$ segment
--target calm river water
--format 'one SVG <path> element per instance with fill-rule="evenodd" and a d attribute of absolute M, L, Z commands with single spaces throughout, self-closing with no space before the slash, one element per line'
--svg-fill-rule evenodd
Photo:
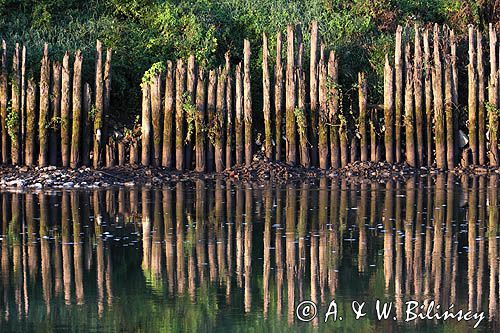
<path fill-rule="evenodd" d="M 310 332 L 470 331 L 479 320 L 431 319 L 407 321 L 407 301 L 417 301 L 423 314 L 433 302 L 441 306 L 435 313 L 448 309 L 485 315 L 477 331 L 498 331 L 500 268 L 498 242 L 498 181 L 496 177 L 458 178 L 442 175 L 412 179 L 405 183 L 397 182 L 356 184 L 327 180 L 293 185 L 236 185 L 223 181 L 200 181 L 159 188 L 117 188 L 99 191 L 35 193 L 0 193 L 1 248 L 0 287 L 0 332 L 6 331 L 203 332 Z M 377 319 L 377 300 L 393 307 L 387 319 Z M 301 322 L 297 316 L 297 307 L 304 299 L 316 303 L 316 317 L 312 319 L 314 308 L 298 310 L 298 315 L 310 322 Z M 367 314 L 356 320 L 351 306 L 366 303 L 360 311 Z M 326 316 L 329 309 L 338 313 Z"/>

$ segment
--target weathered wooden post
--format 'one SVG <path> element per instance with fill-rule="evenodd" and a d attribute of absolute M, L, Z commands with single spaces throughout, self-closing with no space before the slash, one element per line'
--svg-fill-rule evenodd
<path fill-rule="evenodd" d="M 20 53 L 19 44 L 16 43 L 13 59 L 12 67 L 11 88 L 11 109 L 8 115 L 8 123 L 7 123 L 9 135 L 11 140 L 11 154 L 12 164 L 15 165 L 19 164 L 20 160 L 21 145 L 19 140 L 20 130 L 20 120 L 21 116 L 20 107 L 20 69 Z"/>
<path fill-rule="evenodd" d="M 270 96 L 271 92 L 270 81 L 270 76 L 268 62 L 268 58 L 269 54 L 267 37 L 266 33 L 263 33 L 263 55 L 262 59 L 263 81 L 263 104 L 264 126 L 265 133 L 264 146 L 265 156 L 270 159 L 272 157 L 271 120 L 271 103 Z"/>
<path fill-rule="evenodd" d="M 161 144 L 162 134 L 161 103 L 161 71 L 154 74 L 149 83 L 150 94 L 151 100 L 151 115 L 153 134 L 152 140 L 153 144 L 152 163 L 153 166 L 160 166 L 161 162 L 161 158 L 162 148 Z"/>
<path fill-rule="evenodd" d="M 393 113 L 394 109 L 393 90 L 393 70 L 390 65 L 387 53 L 385 57 L 384 78 L 384 116 L 385 130 L 384 137 L 385 153 L 386 161 L 389 163 L 394 163 L 394 153 L 393 141 L 394 137 L 393 131 L 394 117 Z"/>
<path fill-rule="evenodd" d="M 141 164 L 146 167 L 150 165 L 151 145 L 151 105 L 150 88 L 148 82 L 143 82 L 142 87 L 142 109 L 141 132 Z"/>
<path fill-rule="evenodd" d="M 125 144 L 123 140 L 123 139 L 118 142 L 118 165 L 120 166 L 124 166 L 125 164 L 125 159 L 126 155 Z"/>
<path fill-rule="evenodd" d="M 103 117 L 107 114 L 109 114 L 111 95 L 111 85 L 112 75 L 111 68 L 112 54 L 112 50 L 111 48 L 107 48 L 106 53 L 106 60 L 104 66 L 104 74 L 103 78 L 104 84 L 103 109 Z M 105 117 L 103 120 L 104 121 Z"/>
<path fill-rule="evenodd" d="M 328 165 L 328 129 L 327 125 L 329 120 L 328 113 L 328 105 L 327 68 L 324 58 L 324 45 L 321 46 L 320 58 L 318 66 L 319 90 L 319 110 L 318 133 L 318 149 L 319 167 L 322 169 L 327 169 Z M 335 130 L 332 126 L 331 130 Z M 331 166 L 335 169 L 334 165 Z"/>
<path fill-rule="evenodd" d="M 424 149 L 425 145 L 424 140 L 425 139 L 424 132 L 424 120 L 423 97 L 423 73 L 422 54 L 420 33 L 420 29 L 418 25 L 415 25 L 414 48 L 414 65 L 413 69 L 414 77 L 413 79 L 414 87 L 415 126 L 416 140 L 417 167 L 424 164 Z"/>
<path fill-rule="evenodd" d="M 185 168 L 190 169 L 192 164 L 192 155 L 194 144 L 193 145 L 192 135 L 194 132 L 194 121 L 196 109 L 196 96 L 197 74 L 197 67 L 194 55 L 190 55 L 188 59 L 187 70 L 186 95 L 188 99 L 189 97 L 188 104 L 185 100 L 183 105 L 190 105 L 183 111 L 186 113 L 187 131 L 185 139 L 185 160 L 184 164 Z"/>
<path fill-rule="evenodd" d="M 450 30 L 450 44 L 451 60 L 452 82 L 452 95 L 453 111 L 453 125 L 455 129 L 454 134 L 454 150 L 456 156 L 460 151 L 461 147 L 458 139 L 459 135 L 459 118 L 457 113 L 458 107 L 458 79 L 457 58 L 457 54 L 456 39 L 455 35 L 454 30 Z"/>
<path fill-rule="evenodd" d="M 44 54 L 41 61 L 40 92 L 39 119 L 39 155 L 38 164 L 42 167 L 47 166 L 48 163 L 47 158 L 47 143 L 48 139 L 47 136 L 48 120 L 47 120 L 49 108 L 49 102 L 50 100 L 49 95 L 50 67 L 48 55 L 48 44 L 45 44 L 44 49 Z"/>
<path fill-rule="evenodd" d="M 243 146 L 243 86 L 241 68 L 241 62 L 236 66 L 235 73 L 235 150 L 236 164 L 240 166 L 243 162 L 244 157 Z"/>
<path fill-rule="evenodd" d="M 89 83 L 84 83 L 83 100 L 83 110 L 82 117 L 84 121 L 82 135 L 82 165 L 86 166 L 90 166 L 90 152 L 92 137 L 92 121 L 91 117 L 92 103 L 92 93 L 91 88 Z"/>
<path fill-rule="evenodd" d="M 20 102 L 20 140 L 21 144 L 20 149 L 20 159 L 23 160 L 19 162 L 24 163 L 24 151 L 26 128 L 26 46 L 23 45 L 22 49 L 21 62 L 21 77 L 20 82 L 21 86 L 20 87 L 21 91 Z"/>
<path fill-rule="evenodd" d="M 445 112 L 446 134 L 447 160 L 447 168 L 451 170 L 455 168 L 454 136 L 453 113 L 453 80 L 451 62 L 451 54 L 448 53 L 449 48 L 447 39 L 445 39 L 445 50 L 444 54 L 445 64 L 444 83 L 445 99 Z"/>
<path fill-rule="evenodd" d="M 290 23 L 287 27 L 287 53 L 286 76 L 286 98 L 285 102 L 286 116 L 286 163 L 296 164 L 296 134 L 295 117 L 294 113 L 296 101 L 296 93 L 294 69 L 295 67 L 294 38 L 294 31 L 293 27 Z"/>
<path fill-rule="evenodd" d="M 405 84 L 404 121 L 406 144 L 405 150 L 407 163 L 412 167 L 416 167 L 417 163 L 415 154 L 414 119 L 414 111 L 413 70 L 413 66 L 411 62 L 411 51 L 410 44 L 408 41 L 405 46 L 405 61 L 406 65 L 404 71 L 406 84 Z M 396 140 L 401 141 L 402 137 L 398 137 Z"/>
<path fill-rule="evenodd" d="M 206 143 L 205 134 L 205 117 L 206 107 L 205 103 L 206 97 L 206 93 L 205 70 L 200 68 L 198 72 L 198 79 L 196 95 L 196 106 L 195 129 L 195 134 L 196 172 L 204 172 L 206 169 L 206 162 L 205 141 Z"/>
<path fill-rule="evenodd" d="M 185 65 L 183 59 L 178 59 L 176 69 L 176 115 L 175 120 L 176 128 L 176 138 L 175 142 L 176 150 L 176 168 L 178 171 L 182 171 L 184 167 L 184 113 L 183 109 L 184 99 L 184 95 L 186 83 L 186 70 Z"/>
<path fill-rule="evenodd" d="M 429 30 L 425 29 L 423 34 L 424 54 L 424 84 L 425 106 L 426 128 L 425 127 L 426 145 L 426 158 L 427 166 L 431 166 L 433 162 L 433 133 L 432 129 L 433 111 L 432 102 L 433 98 L 432 91 L 432 75 L 431 56 L 429 40 Z"/>
<path fill-rule="evenodd" d="M 233 160 L 232 156 L 233 152 L 233 145 L 232 141 L 233 133 L 233 88 L 233 79 L 231 74 L 229 70 L 228 71 L 226 86 L 226 111 L 227 115 L 226 130 L 226 169 L 232 168 L 233 164 Z M 226 64 L 229 64 L 229 59 L 226 59 Z"/>
<path fill-rule="evenodd" d="M 310 90 L 310 113 L 309 117 L 310 121 L 310 139 L 312 147 L 311 150 L 311 159 L 312 165 L 318 165 L 318 62 L 317 56 L 318 54 L 318 25 L 316 20 L 311 23 L 310 60 L 310 74 L 309 78 L 310 82 L 309 86 Z"/>
<path fill-rule="evenodd" d="M 36 110 L 36 89 L 37 87 L 35 82 L 31 77 L 28 81 L 26 96 L 26 132 L 25 155 L 25 164 L 30 167 L 34 165 L 35 147 L 35 132 Z"/>
<path fill-rule="evenodd" d="M 282 139 L 282 125 L 283 103 L 284 94 L 283 87 L 283 77 L 282 52 L 282 36 L 280 31 L 277 35 L 276 56 L 276 60 L 274 72 L 275 76 L 274 89 L 275 127 L 275 161 L 281 161 Z"/>
<path fill-rule="evenodd" d="M 50 144 L 49 153 L 50 157 L 49 160 L 51 165 L 57 165 L 58 159 L 58 150 L 59 142 L 58 138 L 60 134 L 59 131 L 60 123 L 61 107 L 61 65 L 58 61 L 54 61 L 52 68 L 52 74 L 51 97 L 51 117 L 50 125 L 51 123 L 50 140 L 49 138 Z"/>
<path fill-rule="evenodd" d="M 483 55 L 482 38 L 482 34 L 478 28 L 476 32 L 477 36 L 477 60 L 478 82 L 478 129 L 477 127 L 478 135 L 478 163 L 481 165 L 486 165 L 486 120 L 485 97 L 485 87 L 484 68 Z M 453 60 L 453 53 L 452 55 L 452 62 Z"/>
<path fill-rule="evenodd" d="M 250 43 L 246 38 L 244 41 L 244 77 L 243 82 L 244 90 L 243 88 L 244 104 L 245 142 L 245 162 L 248 167 L 251 163 L 253 158 L 252 135 L 252 105 L 251 88 L 250 65 L 250 55 L 251 57 Z"/>
<path fill-rule="evenodd" d="M 225 70 L 223 70 L 219 67 L 217 83 L 216 110 L 215 117 L 214 130 L 215 168 L 216 172 L 222 172 L 224 169 L 224 163 L 223 159 L 224 157 L 223 134 L 225 114 L 226 102 L 225 98 L 226 84 L 226 77 Z"/>
<path fill-rule="evenodd" d="M 7 49 L 5 40 L 2 40 L 1 70 L 0 79 L 0 117 L 2 141 L 1 149 L 2 157 L 2 163 L 8 163 L 10 155 L 9 151 L 7 127 L 7 117 L 8 83 L 7 60 Z"/>
<path fill-rule="evenodd" d="M 308 140 L 307 133 L 308 123 L 306 113 L 306 82 L 305 73 L 300 67 L 296 71 L 298 89 L 297 102 L 297 107 L 295 111 L 296 120 L 297 126 L 297 130 L 299 135 L 300 155 L 301 165 L 306 168 L 310 168 L 310 159 L 308 147 Z"/>
<path fill-rule="evenodd" d="M 476 63 L 475 40 L 474 27 L 470 24 L 468 28 L 469 36 L 469 53 L 468 76 L 468 119 L 469 141 L 469 145 L 471 150 L 472 156 L 472 163 L 477 166 L 478 162 L 477 139 L 477 91 L 476 80 L 477 82 Z"/>
<path fill-rule="evenodd" d="M 340 166 L 344 167 L 347 163 L 347 124 L 343 116 L 339 107 L 338 74 L 338 63 L 336 55 L 334 51 L 330 51 L 328 62 L 327 93 L 329 97 L 327 101 L 328 113 L 328 118 L 330 134 L 330 151 L 331 167 L 335 169 L 339 168 Z"/>
<path fill-rule="evenodd" d="M 447 164 L 446 159 L 445 125 L 444 121 L 442 75 L 442 69 L 439 37 L 440 27 L 436 24 L 434 26 L 434 65 L 432 79 L 433 83 L 434 111 L 435 137 L 436 151 L 436 160 L 437 168 L 441 169 L 445 169 Z"/>
<path fill-rule="evenodd" d="M 94 132 L 93 155 L 93 162 L 94 168 L 101 166 L 103 161 L 103 147 L 106 140 L 103 130 L 102 121 L 103 123 L 104 109 L 104 87 L 102 67 L 103 67 L 102 60 L 102 44 L 100 40 L 97 40 L 96 44 L 95 63 L 95 92 L 94 90 L 95 98 L 94 123 Z"/>
<path fill-rule="evenodd" d="M 496 167 L 499 165 L 498 146 L 498 115 L 495 109 L 499 107 L 498 98 L 498 80 L 497 51 L 496 47 L 497 43 L 497 37 L 496 30 L 490 22 L 489 27 L 490 65 L 490 75 L 488 89 L 488 100 L 490 108 L 488 116 L 489 128 L 489 139 L 490 143 L 489 148 L 490 149 L 489 156 L 489 161 L 490 165 Z"/>
<path fill-rule="evenodd" d="M 398 25 L 396 32 L 395 57 L 395 121 L 395 160 L 398 164 L 402 162 L 402 149 L 401 145 L 402 141 L 402 118 L 404 98 L 403 81 L 403 49 L 402 32 L 403 28 Z"/>
<path fill-rule="evenodd" d="M 70 167 L 73 168 L 77 168 L 80 162 L 80 147 L 81 125 L 82 103 L 82 67 L 83 57 L 81 51 L 77 50 L 75 54 L 75 58 L 73 72 L 73 83 L 72 106 L 73 121 L 72 132 L 71 150 Z"/>
<path fill-rule="evenodd" d="M 172 61 L 168 60 L 166 64 L 165 85 L 165 91 L 163 115 L 163 124 L 162 157 L 162 166 L 168 168 L 172 167 L 172 160 L 173 126 L 174 104 L 174 91 L 175 87 L 174 76 L 174 66 Z"/>
<path fill-rule="evenodd" d="M 129 153 L 129 161 L 130 165 L 135 166 L 139 164 L 139 160 L 138 143 L 138 139 L 134 137 L 135 138 L 132 138 L 130 142 Z"/>
<path fill-rule="evenodd" d="M 360 144 L 360 157 L 362 162 L 368 161 L 368 143 L 367 118 L 367 88 L 366 73 L 360 72 L 358 75 L 358 94 L 359 116 L 359 120 Z"/>
<path fill-rule="evenodd" d="M 71 130 L 70 119 L 71 88 L 70 79 L 71 70 L 69 64 L 69 54 L 70 53 L 66 52 L 63 58 L 62 66 L 61 81 L 61 145 L 62 167 L 69 167 L 70 153 L 70 134 Z"/>
<path fill-rule="evenodd" d="M 208 124 L 207 133 L 209 140 L 207 150 L 207 171 L 214 171 L 214 152 L 215 134 L 214 129 L 216 121 L 216 114 L 215 116 L 216 108 L 217 80 L 217 70 L 210 70 L 209 73 L 207 93 L 207 112 Z"/>

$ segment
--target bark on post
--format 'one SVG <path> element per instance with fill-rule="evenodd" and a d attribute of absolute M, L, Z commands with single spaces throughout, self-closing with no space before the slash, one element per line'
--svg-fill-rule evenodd
<path fill-rule="evenodd" d="M 298 96 L 296 114 L 297 129 L 299 134 L 300 154 L 301 165 L 306 168 L 310 168 L 310 159 L 308 147 L 307 131 L 308 125 L 306 113 L 306 85 L 305 72 L 300 68 L 296 70 L 298 89 Z"/>
<path fill-rule="evenodd" d="M 330 125 L 330 150 L 331 166 L 336 169 L 341 166 L 344 167 L 347 163 L 347 125 L 339 107 L 339 93 L 336 86 L 338 82 L 338 62 L 334 51 L 330 51 L 328 62 L 328 70 L 327 85 L 329 98 L 327 102 L 328 112 L 328 121 Z"/>
<path fill-rule="evenodd" d="M 36 84 L 32 78 L 28 80 L 26 96 L 26 131 L 25 154 L 25 164 L 30 167 L 34 165 L 35 147 L 35 133 L 36 111 Z"/>
<path fill-rule="evenodd" d="M 360 143 L 360 156 L 362 162 L 368 161 L 368 142 L 367 119 L 367 86 L 366 75 L 363 71 L 358 74 L 358 93 L 359 115 L 359 121 Z"/>
<path fill-rule="evenodd" d="M 194 129 L 194 125 L 196 96 L 197 72 L 196 68 L 195 55 L 190 55 L 187 66 L 187 77 L 186 94 L 189 99 L 189 103 L 190 107 L 189 110 L 185 110 L 186 114 L 185 116 L 187 121 L 187 130 Z M 186 133 L 185 144 L 185 168 L 190 169 L 192 164 L 192 152 L 194 147 L 192 137 L 192 133 Z M 188 114 L 188 112 L 192 112 L 192 114 Z"/>
<path fill-rule="evenodd" d="M 139 163 L 138 143 L 138 139 L 134 137 L 131 141 L 130 143 L 129 154 L 129 161 L 130 165 L 135 166 Z"/>
<path fill-rule="evenodd" d="M 149 82 L 151 99 L 151 116 L 152 122 L 153 136 L 152 140 L 153 144 L 152 165 L 156 167 L 161 165 L 161 158 L 162 148 L 161 143 L 162 135 L 161 102 L 161 73 L 155 73 L 155 75 L 151 78 L 151 82 Z"/>
<path fill-rule="evenodd" d="M 318 133 L 318 147 L 319 167 L 322 169 L 328 169 L 328 129 L 327 125 L 329 120 L 328 117 L 328 112 L 327 101 L 328 97 L 327 78 L 327 68 L 324 59 L 323 44 L 321 50 L 321 54 L 318 66 L 319 80 L 319 110 Z M 333 164 L 331 168 L 336 168 Z"/>
<path fill-rule="evenodd" d="M 435 139 L 436 151 L 436 160 L 437 168 L 441 169 L 445 169 L 447 164 L 446 159 L 445 125 L 444 121 L 443 98 L 442 75 L 441 55 L 439 41 L 439 26 L 435 23 L 434 30 L 434 65 L 432 78 L 433 84 L 434 110 Z"/>
<path fill-rule="evenodd" d="M 141 131 L 141 164 L 144 166 L 150 166 L 151 145 L 151 105 L 150 88 L 148 83 L 143 83 L 142 88 L 142 108 Z"/>
<path fill-rule="evenodd" d="M 48 54 L 48 44 L 45 44 L 44 49 L 44 54 L 41 61 L 40 91 L 39 119 L 39 153 L 38 164 L 42 167 L 47 166 L 48 163 L 47 158 L 47 140 L 48 142 L 47 134 L 48 122 L 49 100 L 50 102 L 49 95 L 50 69 Z"/>
<path fill-rule="evenodd" d="M 226 79 L 225 72 L 219 68 L 218 74 L 217 85 L 216 108 L 215 121 L 213 129 L 214 129 L 214 144 L 215 168 L 216 172 L 221 173 L 224 169 L 224 160 L 223 162 L 224 154 L 223 137 L 223 133 L 225 114 L 226 100 L 225 102 Z"/>
<path fill-rule="evenodd" d="M 92 103 L 92 93 L 91 88 L 89 83 L 84 83 L 83 100 L 83 112 L 82 117 L 84 121 L 82 136 L 82 165 L 86 166 L 90 166 L 90 152 L 92 136 L 92 121 L 91 117 Z"/>
<path fill-rule="evenodd" d="M 206 90 L 205 73 L 204 69 L 200 68 L 198 72 L 198 79 L 196 91 L 196 106 L 195 129 L 195 134 L 196 172 L 203 172 L 206 170 L 205 147 L 205 108 Z"/>
<path fill-rule="evenodd" d="M 276 62 L 274 71 L 275 77 L 274 93 L 275 121 L 275 161 L 281 161 L 282 139 L 282 125 L 283 103 L 284 94 L 283 87 L 283 77 L 282 52 L 282 36 L 280 32 L 277 34 L 276 57 Z"/>
<path fill-rule="evenodd" d="M 75 54 L 75 58 L 73 72 L 73 83 L 72 106 L 72 113 L 73 117 L 71 149 L 70 166 L 75 169 L 80 163 L 80 147 L 81 125 L 82 103 L 82 67 L 83 57 L 81 51 L 77 50 Z"/>
<path fill-rule="evenodd" d="M 451 65 L 452 77 L 452 95 L 453 111 L 454 109 L 453 116 L 453 125 L 456 130 L 454 133 L 454 147 L 455 155 L 457 155 L 460 150 L 459 142 L 458 137 L 459 121 L 457 113 L 458 107 L 458 76 L 456 46 L 456 39 L 454 31 L 450 30 Z"/>
<path fill-rule="evenodd" d="M 59 140 L 58 138 L 60 134 L 59 132 L 61 111 L 61 65 L 58 61 L 54 61 L 52 70 L 51 101 L 51 118 L 50 125 L 51 123 L 50 140 L 50 156 L 49 160 L 51 165 L 57 165 L 58 159 L 58 144 Z"/>
<path fill-rule="evenodd" d="M 20 140 L 21 144 L 20 149 L 21 160 L 25 159 L 24 158 L 24 151 L 26 128 L 26 46 L 23 45 L 21 59 L 21 89 L 20 112 L 21 116 L 20 125 Z"/>
<path fill-rule="evenodd" d="M 414 125 L 414 116 L 413 118 L 414 109 L 413 98 L 414 100 L 413 91 L 413 67 L 411 61 L 411 52 L 410 43 L 408 42 L 405 47 L 405 61 L 406 65 L 405 70 L 405 98 L 404 109 L 405 113 L 404 117 L 404 121 L 406 144 L 405 150 L 406 154 L 406 160 L 408 164 L 412 167 L 417 167 L 415 150 Z M 401 137 L 397 137 L 397 141 L 401 141 L 403 139 Z"/>
<path fill-rule="evenodd" d="M 420 32 L 418 25 L 415 25 L 414 54 L 414 66 L 413 70 L 414 76 L 413 80 L 414 86 L 415 125 L 416 141 L 417 166 L 420 166 L 424 164 L 424 145 L 425 147 L 424 138 L 424 120 L 423 97 L 423 81 L 422 83 L 423 74 L 422 54 Z"/>
<path fill-rule="evenodd" d="M 311 159 L 312 165 L 318 165 L 318 149 L 317 145 L 318 141 L 318 66 L 317 62 L 318 46 L 318 25 L 316 20 L 311 23 L 310 61 L 310 74 L 309 78 L 310 82 L 309 86 L 310 88 L 310 111 L 309 115 L 311 132 L 310 133 L 310 139 L 312 147 L 311 150 Z"/>
<path fill-rule="evenodd" d="M 477 91 L 476 80 L 477 82 L 476 63 L 475 40 L 474 27 L 471 25 L 469 25 L 469 53 L 468 76 L 468 119 L 469 141 L 469 145 L 471 150 L 472 156 L 472 165 L 478 165 L 477 132 Z"/>
<path fill-rule="evenodd" d="M 12 164 L 15 165 L 19 164 L 20 160 L 21 145 L 19 141 L 20 129 L 20 120 L 21 116 L 20 107 L 20 79 L 21 81 L 20 72 L 20 53 L 19 44 L 16 43 L 13 59 L 12 69 L 11 88 L 11 109 L 8 115 L 8 130 L 11 141 L 11 152 Z"/>
<path fill-rule="evenodd" d="M 426 144 L 426 161 L 428 166 L 431 166 L 433 162 L 433 135 L 432 126 L 433 114 L 432 101 L 433 97 L 432 92 L 432 78 L 431 55 L 429 41 L 429 31 L 430 30 L 426 29 L 423 34 L 424 54 L 424 85 L 426 126 L 425 130 Z"/>
<path fill-rule="evenodd" d="M 477 29 L 477 52 L 478 94 L 478 118 L 477 116 L 478 126 L 477 130 L 478 132 L 478 161 L 479 165 L 486 165 L 486 121 L 485 98 L 485 86 L 484 69 L 483 54 L 482 39 L 482 35 L 479 29 Z M 452 55 L 452 62 L 453 60 L 453 53 Z"/>
<path fill-rule="evenodd" d="M 398 25 L 396 32 L 395 59 L 395 136 L 396 140 L 395 145 L 395 160 L 398 164 L 402 162 L 402 147 L 401 149 L 402 128 L 403 96 L 404 96 L 403 85 L 403 54 L 402 27 Z"/>
<path fill-rule="evenodd" d="M 370 122 L 370 160 L 373 162 L 379 162 L 380 155 L 379 152 L 379 145 L 377 133 L 378 127 L 377 129 L 378 119 L 377 109 L 373 108 L 375 109 L 371 110 L 370 117 L 371 117 Z"/>
<path fill-rule="evenodd" d="M 393 112 L 394 108 L 393 93 L 393 70 L 389 63 L 389 59 L 387 53 L 385 58 L 384 77 L 384 117 L 385 127 L 384 140 L 386 161 L 389 163 L 394 163 L 394 155 L 393 138 L 394 134 L 393 130 L 394 118 Z"/>
<path fill-rule="evenodd" d="M 207 171 L 214 171 L 214 150 L 215 136 L 214 128 L 216 121 L 216 114 L 215 116 L 216 108 L 217 80 L 217 70 L 210 70 L 209 75 L 207 93 L 207 111 L 208 125 L 207 129 L 209 141 L 207 151 Z"/>
<path fill-rule="evenodd" d="M 169 168 L 172 166 L 172 152 L 173 124 L 175 83 L 174 82 L 174 66 L 171 60 L 167 61 L 165 79 L 165 91 L 163 119 L 162 161 L 162 166 Z"/>
<path fill-rule="evenodd" d="M 107 48 L 106 55 L 106 59 L 104 67 L 104 74 L 103 78 L 104 84 L 103 109 L 103 117 L 105 117 L 105 115 L 109 114 L 111 94 L 111 83 L 112 77 L 111 68 L 112 54 L 112 50 L 111 48 Z"/>
<path fill-rule="evenodd" d="M 294 113 L 296 101 L 295 89 L 295 78 L 294 71 L 295 65 L 294 42 L 294 30 L 292 25 L 288 25 L 287 30 L 287 53 L 286 76 L 286 96 L 285 105 L 286 112 L 285 119 L 286 126 L 285 130 L 286 134 L 286 163 L 296 164 L 296 149 L 295 118 Z"/>
<path fill-rule="evenodd" d="M 102 120 L 103 122 L 104 104 L 104 87 L 102 67 L 102 44 L 98 39 L 96 43 L 95 66 L 95 101 L 94 124 L 94 133 L 93 156 L 93 161 L 94 169 L 102 165 L 103 157 L 103 146 L 106 141 L 103 131 Z"/>
<path fill-rule="evenodd" d="M 496 167 L 499 165 L 498 147 L 498 116 L 495 110 L 499 106 L 498 99 L 498 79 L 497 52 L 496 46 L 497 44 L 497 39 L 496 30 L 490 22 L 489 26 L 490 66 L 490 74 L 488 92 L 488 100 L 490 108 L 488 117 L 489 127 L 489 138 L 490 142 L 489 146 L 490 150 L 489 155 L 489 161 L 490 165 Z"/>
<path fill-rule="evenodd" d="M 126 154 L 125 149 L 125 144 L 123 140 L 123 139 L 118 142 L 118 165 L 120 166 L 124 166 L 125 164 L 125 158 Z"/>
<path fill-rule="evenodd" d="M 232 142 L 233 132 L 233 99 L 233 79 L 231 73 L 228 71 L 226 87 L 226 111 L 227 115 L 226 130 L 226 169 L 232 168 L 233 164 L 233 160 L 232 156 L 233 148 Z"/>
<path fill-rule="evenodd" d="M 184 62 L 182 59 L 178 59 L 176 69 L 176 105 L 175 128 L 176 138 L 175 142 L 176 152 L 176 169 L 181 172 L 184 168 L 184 112 L 183 108 L 184 100 L 184 95 L 186 84 L 186 70 Z"/>
<path fill-rule="evenodd" d="M 454 146 L 454 138 L 453 115 L 453 81 L 451 61 L 451 55 L 447 53 L 449 47 L 445 46 L 445 71 L 444 75 L 445 93 L 445 109 L 446 131 L 447 162 L 448 169 L 454 169 L 455 165 Z"/>
<path fill-rule="evenodd" d="M 244 107 L 245 141 L 245 162 L 248 167 L 251 163 L 253 158 L 252 135 L 252 105 L 251 88 L 250 65 L 250 55 L 251 57 L 250 43 L 246 38 L 244 41 L 244 81 L 243 83 L 244 87 L 243 92 L 244 90 Z"/>
<path fill-rule="evenodd" d="M 7 51 L 6 44 L 5 40 L 2 40 L 1 70 L 0 79 L 0 117 L 2 141 L 1 149 L 2 157 L 2 163 L 6 164 L 9 160 L 9 150 L 7 128 L 7 110 L 8 90 L 7 92 L 8 84 L 7 61 Z"/>
<path fill-rule="evenodd" d="M 267 37 L 266 33 L 263 33 L 263 56 L 262 60 L 263 80 L 263 105 L 264 125 L 265 133 L 264 146 L 265 156 L 271 160 L 272 155 L 271 122 L 271 103 L 270 96 L 271 92 L 270 81 L 270 76 L 268 62 L 268 58 L 269 54 Z"/>
<path fill-rule="evenodd" d="M 70 53 L 66 52 L 63 58 L 61 78 L 61 147 L 62 167 L 69 167 L 70 153 L 70 134 L 71 130 L 70 123 L 70 113 L 71 93 L 70 74 L 71 72 L 69 64 L 69 54 Z"/>
<path fill-rule="evenodd" d="M 244 153 L 243 152 L 243 88 L 241 68 L 241 63 L 236 66 L 235 73 L 235 150 L 236 164 L 240 166 L 243 162 Z"/>

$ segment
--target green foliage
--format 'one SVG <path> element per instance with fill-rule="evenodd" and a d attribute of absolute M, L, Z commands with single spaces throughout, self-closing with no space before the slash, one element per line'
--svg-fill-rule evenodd
<path fill-rule="evenodd" d="M 161 73 L 165 70 L 165 66 L 163 62 L 156 62 L 145 72 L 142 78 L 141 83 L 141 87 L 152 82 L 153 77 Z"/>
<path fill-rule="evenodd" d="M 185 92 L 183 100 L 184 100 L 183 106 L 183 110 L 186 115 L 187 127 L 187 131 L 185 141 L 186 143 L 191 141 L 193 132 L 194 132 L 194 124 L 196 116 L 197 111 L 195 106 L 191 100 L 191 95 L 190 97 L 189 93 Z"/>
<path fill-rule="evenodd" d="M 297 125 L 297 129 L 300 136 L 304 136 L 306 135 L 305 130 L 306 132 L 306 118 L 305 113 L 303 109 L 295 106 L 294 113 Z"/>
<path fill-rule="evenodd" d="M 14 110 L 13 109 L 9 102 L 7 109 L 6 125 L 8 134 L 11 139 L 15 140 L 17 137 L 18 133 L 17 133 L 19 126 L 19 113 Z"/>

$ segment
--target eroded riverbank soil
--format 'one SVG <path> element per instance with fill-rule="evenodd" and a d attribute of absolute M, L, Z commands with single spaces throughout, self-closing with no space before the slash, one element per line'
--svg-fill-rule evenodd
<path fill-rule="evenodd" d="M 315 180 L 322 177 L 333 178 L 355 182 L 372 181 L 385 182 L 389 180 L 403 181 L 414 176 L 434 175 L 442 171 L 434 168 L 412 168 L 405 164 L 390 164 L 383 162 L 376 163 L 370 162 L 356 162 L 336 170 L 322 170 L 315 168 L 305 168 L 298 166 L 290 166 L 283 162 L 269 161 L 260 154 L 255 156 L 251 166 L 237 166 L 220 174 L 214 173 L 199 173 L 192 171 L 181 172 L 170 170 L 166 168 L 155 168 L 133 167 L 129 166 L 98 169 L 83 167 L 78 169 L 60 168 L 52 166 L 27 168 L 29 167 L 0 166 L 0 188 L 30 189 L 85 188 L 96 188 L 113 186 L 158 185 L 185 180 L 210 179 L 221 178 L 244 182 L 272 181 L 278 183 L 284 183 L 305 180 Z M 482 175 L 492 173 L 498 173 L 499 169 L 484 167 L 470 167 L 466 168 L 457 168 L 451 171 L 456 174 L 472 174 Z"/>

